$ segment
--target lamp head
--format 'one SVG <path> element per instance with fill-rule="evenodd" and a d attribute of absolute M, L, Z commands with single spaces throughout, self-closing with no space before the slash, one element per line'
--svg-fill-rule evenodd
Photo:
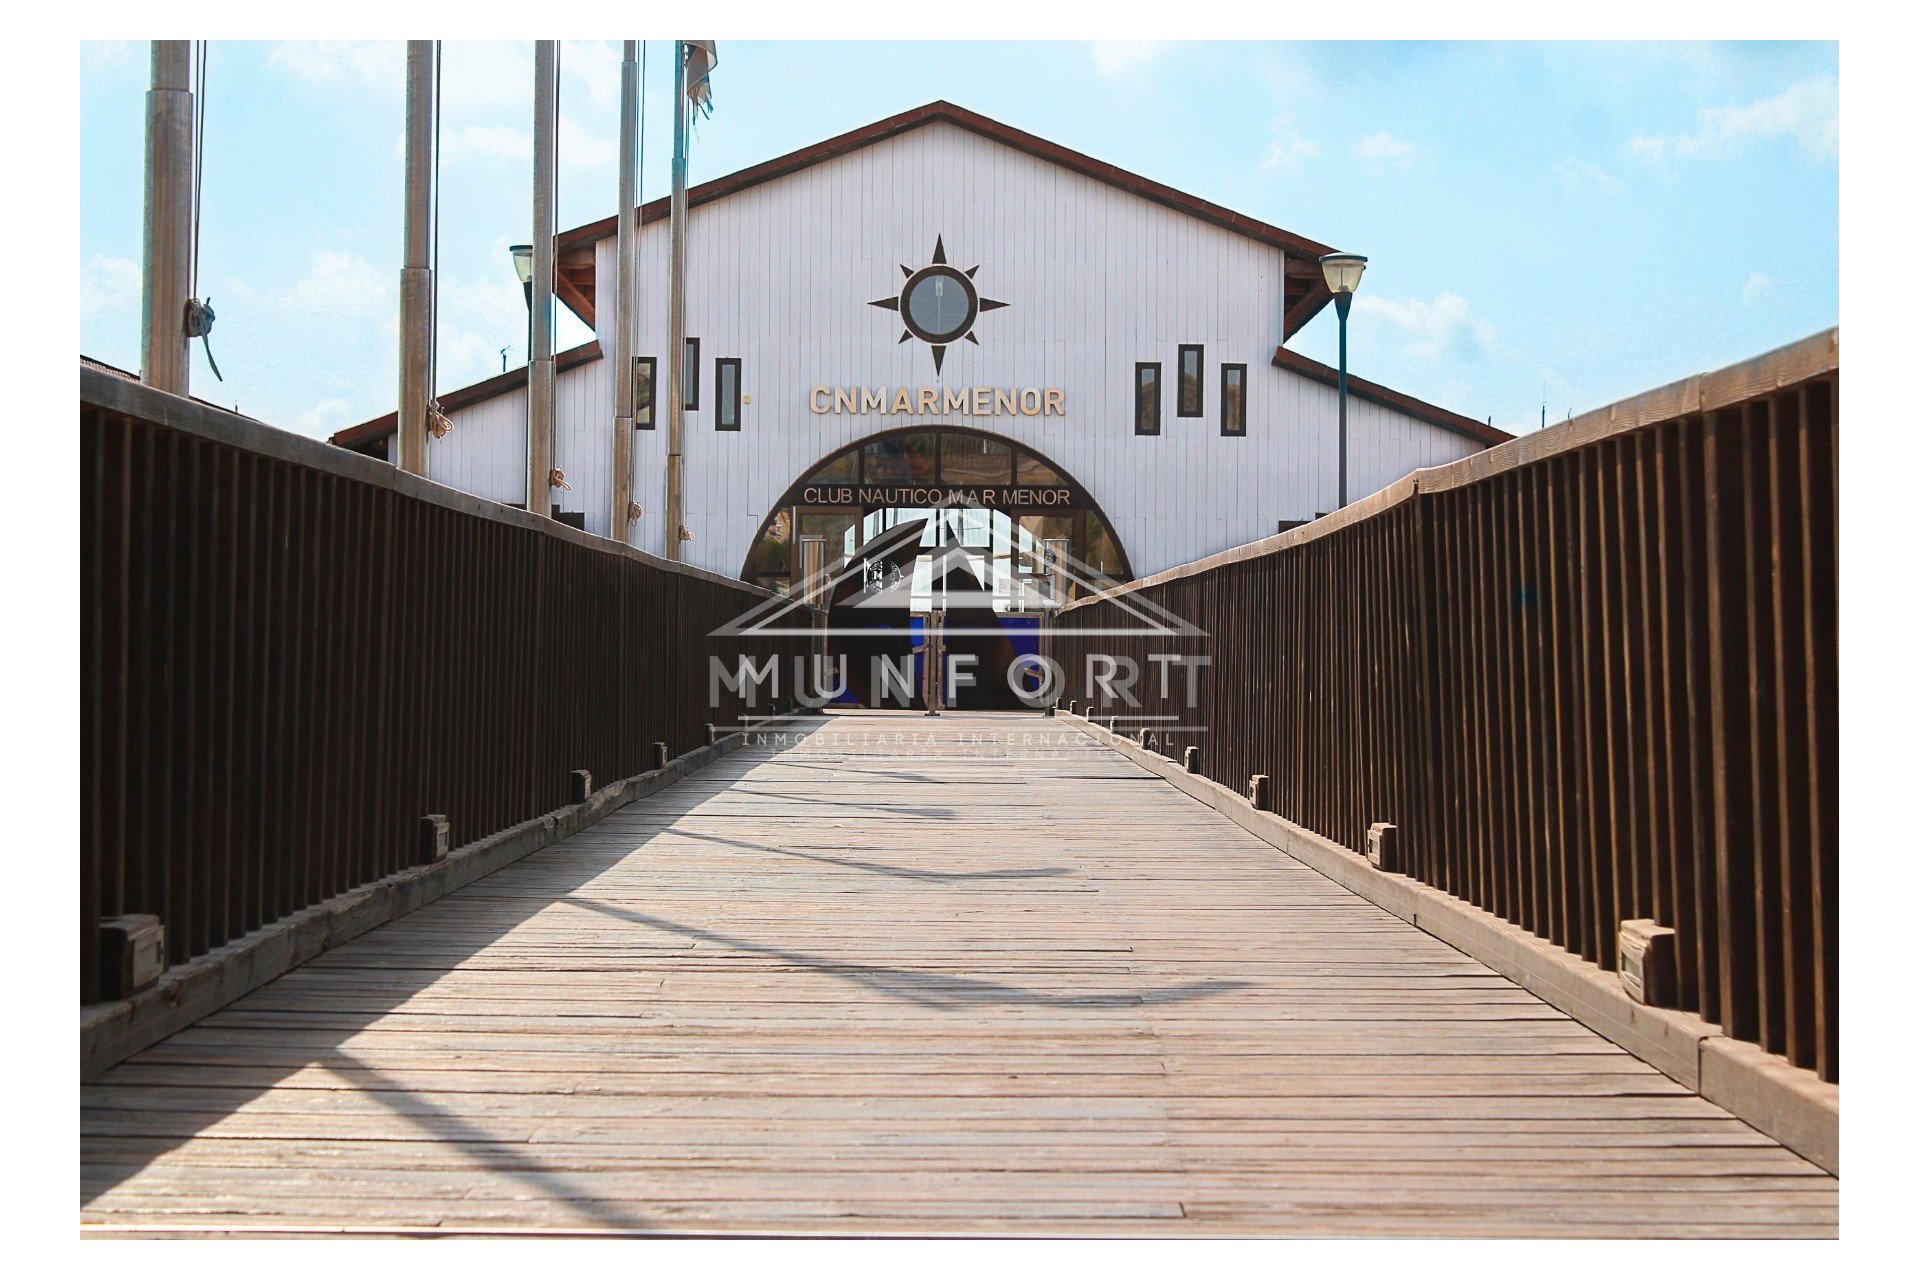
<path fill-rule="evenodd" d="M 1350 295 L 1356 290 L 1367 263 L 1367 257 L 1349 253 L 1331 253 L 1320 257 L 1320 262 L 1328 289 L 1337 299 L 1343 295 Z"/>
<path fill-rule="evenodd" d="M 523 285 L 530 284 L 533 276 L 533 247 L 529 244 L 515 244 L 509 249 L 518 279 Z"/>

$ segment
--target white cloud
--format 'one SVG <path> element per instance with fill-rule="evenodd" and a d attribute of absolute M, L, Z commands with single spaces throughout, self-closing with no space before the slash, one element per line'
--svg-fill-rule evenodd
<path fill-rule="evenodd" d="M 277 424 L 303 435 L 316 438 L 326 437 L 357 420 L 351 404 L 343 399 L 335 397 L 324 399 L 292 417 L 289 421 Z"/>
<path fill-rule="evenodd" d="M 1490 321 L 1471 315 L 1468 300 L 1452 292 L 1442 293 L 1430 302 L 1419 299 L 1392 299 L 1359 291 L 1354 298 L 1357 328 L 1373 323 L 1399 335 L 1404 352 L 1421 362 L 1436 363 L 1442 360 L 1473 360 L 1502 350 L 1494 327 Z"/>
<path fill-rule="evenodd" d="M 1385 130 L 1380 130 L 1365 136 L 1355 146 L 1353 153 L 1377 169 L 1390 165 L 1405 169 L 1411 165 L 1416 149 L 1412 143 L 1400 138 Z"/>
<path fill-rule="evenodd" d="M 381 86 L 398 90 L 404 86 L 405 44 L 397 41 L 292 41 L 276 43 L 269 52 L 268 65 L 308 84 L 319 86 Z"/>
<path fill-rule="evenodd" d="M 532 113 L 533 59 L 531 43 L 495 41 L 449 42 L 442 47 L 442 90 L 443 109 L 449 117 L 499 107 L 512 107 L 530 121 Z M 566 69 L 563 51 L 563 77 Z"/>
<path fill-rule="evenodd" d="M 1273 123 L 1274 140 L 1270 144 L 1260 164 L 1262 171 L 1287 171 L 1297 168 L 1304 160 L 1320 156 L 1318 144 L 1299 135 L 1293 124 L 1293 115 L 1289 113 L 1276 118 Z"/>
<path fill-rule="evenodd" d="M 1492 416 L 1492 424 L 1515 434 L 1524 434 L 1541 429 L 1544 409 L 1544 425 L 1551 426 L 1574 416 L 1576 406 L 1586 399 L 1581 391 L 1552 369 L 1539 367 L 1531 375 L 1538 387 L 1537 394 L 1505 411 L 1495 412 Z M 1520 375 L 1516 373 L 1512 380 L 1517 381 Z"/>
<path fill-rule="evenodd" d="M 507 107 L 519 118 L 531 118 L 534 86 L 534 56 L 531 42 L 482 41 L 449 42 L 442 47 L 442 91 L 444 108 L 450 116 Z M 563 41 L 560 56 L 561 108 L 581 104 L 612 119 L 617 110 L 620 79 L 621 49 L 619 41 Z M 721 63 L 726 61 L 723 47 Z"/>
<path fill-rule="evenodd" d="M 1793 140 L 1812 158 L 1830 161 L 1838 156 L 1838 83 L 1830 77 L 1816 77 L 1795 83 L 1774 96 L 1745 105 L 1702 109 L 1699 128 L 1693 133 L 1680 135 L 1636 136 L 1629 141 L 1629 151 L 1638 158 L 1655 164 L 1671 159 L 1724 157 L 1756 145 Z"/>
<path fill-rule="evenodd" d="M 291 310 L 316 314 L 362 316 L 395 314 L 397 286 L 394 278 L 398 273 L 382 271 L 357 253 L 325 250 L 312 256 L 306 274 L 287 292 L 281 304 Z"/>
<path fill-rule="evenodd" d="M 560 164 L 576 165 L 605 170 L 611 176 L 618 159 L 618 145 L 616 136 L 597 133 L 581 125 L 574 119 L 564 116 L 559 121 L 558 143 Z"/>
<path fill-rule="evenodd" d="M 1762 300 L 1774 290 L 1775 282 L 1766 274 L 1755 272 L 1749 275 L 1741 290 L 1741 301 L 1747 305 L 1754 305 Z"/>
<path fill-rule="evenodd" d="M 145 50 L 140 41 L 115 40 L 95 41 L 80 41 L 81 61 L 83 69 L 97 71 L 130 69 L 138 65 Z"/>
<path fill-rule="evenodd" d="M 1615 194 L 1623 188 L 1620 180 L 1601 168 L 1583 160 L 1568 158 L 1555 165 L 1555 172 L 1559 175 L 1564 188 L 1570 194 L 1597 192 L 1603 194 Z"/>
<path fill-rule="evenodd" d="M 439 382 L 442 388 L 458 387 L 500 372 L 500 348 L 507 347 L 509 364 L 522 363 L 528 322 L 524 290 L 508 271 L 501 271 L 497 277 L 474 281 L 442 280 L 439 289 Z M 505 241 L 500 244 L 500 261 L 505 261 Z"/>
<path fill-rule="evenodd" d="M 621 41 L 565 41 L 561 53 L 562 101 L 579 100 L 581 93 L 594 108 L 603 108 L 610 113 L 617 113 L 621 63 Z"/>
<path fill-rule="evenodd" d="M 501 125 L 470 125 L 449 132 L 442 138 L 443 160 L 449 164 L 469 159 L 503 159 L 531 165 L 532 153 L 532 129 Z M 571 117 L 563 116 L 559 123 L 558 146 L 560 163 L 564 166 L 580 166 L 611 171 L 617 160 L 617 140 L 611 136 L 594 132 Z"/>
<path fill-rule="evenodd" d="M 83 322 L 105 316 L 137 312 L 141 295 L 142 283 L 139 265 L 131 259 L 95 254 L 82 265 L 80 280 L 80 317 Z"/>
<path fill-rule="evenodd" d="M 1092 53 L 1096 69 L 1100 75 L 1110 77 L 1121 76 L 1142 71 L 1162 56 L 1171 46 L 1170 42 L 1158 41 L 1098 41 L 1093 44 Z"/>
<path fill-rule="evenodd" d="M 500 158 L 530 162 L 532 154 L 532 139 L 530 129 L 499 125 L 469 125 L 446 133 L 442 140 L 442 159 L 447 163 L 473 158 Z"/>

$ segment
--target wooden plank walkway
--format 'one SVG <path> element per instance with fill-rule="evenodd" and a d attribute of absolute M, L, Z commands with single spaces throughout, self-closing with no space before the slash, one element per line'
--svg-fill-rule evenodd
<path fill-rule="evenodd" d="M 527 860 L 316 960 L 83 1087 L 82 1218 L 92 1229 L 1046 1234 L 1833 1235 L 1838 1182 L 1470 959 L 1322 878 L 1073 729 L 1038 717 L 844 715 L 783 748 L 751 747 Z"/>

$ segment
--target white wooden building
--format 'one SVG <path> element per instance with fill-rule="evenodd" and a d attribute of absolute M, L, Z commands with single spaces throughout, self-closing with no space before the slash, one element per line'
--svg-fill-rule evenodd
<path fill-rule="evenodd" d="M 1110 573 L 1144 575 L 1262 536 L 1337 505 L 1337 403 L 1333 371 L 1282 344 L 1329 301 L 1316 258 L 1331 248 L 1142 178 L 946 103 L 934 103 L 690 190 L 687 310 L 691 385 L 685 443 L 686 561 L 782 587 L 800 565 L 795 540 L 823 536 L 829 562 L 891 519 L 878 512 L 922 505 L 930 490 L 963 482 L 986 486 L 1016 530 L 1067 537 L 1072 551 Z M 596 301 L 613 288 L 615 225 L 611 218 L 558 236 L 558 294 L 599 336 L 559 358 L 556 460 L 571 488 L 555 495 L 562 516 L 602 534 L 608 529 L 613 422 L 611 306 Z M 1459 458 L 1507 437 L 1488 426 L 1356 378 L 1351 383 L 1350 495 L 1362 496 L 1415 469 Z M 440 397 L 454 428 L 428 444 L 433 479 L 510 504 L 524 502 L 526 373 L 520 369 Z M 667 384 L 668 225 L 664 200 L 640 210 L 641 371 Z M 662 552 L 667 427 L 663 393 L 634 439 L 635 546 Z M 342 446 L 391 457 L 395 419 L 390 415 L 336 434 Z M 921 437 L 938 427 L 958 428 L 950 441 Z"/>

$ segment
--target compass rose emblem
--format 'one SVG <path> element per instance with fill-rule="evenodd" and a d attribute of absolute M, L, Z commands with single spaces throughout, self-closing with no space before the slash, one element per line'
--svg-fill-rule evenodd
<path fill-rule="evenodd" d="M 980 314 L 1009 304 L 981 297 L 973 281 L 979 266 L 962 271 L 948 264 L 942 238 L 937 236 L 930 264 L 917 269 L 901 264 L 904 282 L 898 295 L 872 301 L 869 305 L 897 312 L 904 327 L 899 342 L 917 338 L 931 347 L 936 374 L 940 373 L 947 345 L 963 339 L 979 345 L 973 329 Z"/>

